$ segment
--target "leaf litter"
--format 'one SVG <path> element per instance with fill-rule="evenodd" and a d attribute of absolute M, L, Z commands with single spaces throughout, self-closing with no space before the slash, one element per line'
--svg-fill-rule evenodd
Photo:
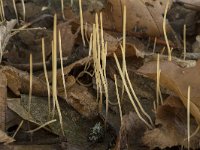
<path fill-rule="evenodd" d="M 84 1 L 79 0 L 43 1 L 23 2 L 11 2 L 2 0 L 0 10 L 1 30 L 4 34 L 1 40 L 1 48 L 2 64 L 0 68 L 1 75 L 0 86 L 2 91 L 0 95 L 1 112 L 0 125 L 0 142 L 9 143 L 15 141 L 10 135 L 14 135 L 16 141 L 14 145 L 22 143 L 34 145 L 45 144 L 45 139 L 52 141 L 48 145 L 56 144 L 56 148 L 71 149 L 152 149 L 157 147 L 161 149 L 174 146 L 182 146 L 190 148 L 198 148 L 200 115 L 198 99 L 199 99 L 199 61 L 182 59 L 182 55 L 186 58 L 197 58 L 198 46 L 195 47 L 195 51 L 191 51 L 197 41 L 195 38 L 199 36 L 199 2 L 186 0 L 181 1 L 151 1 L 147 0 L 139 1 L 88 0 Z M 185 25 L 178 15 L 180 6 L 184 14 L 191 14 L 196 17 L 190 19 L 195 22 L 195 28 L 188 26 L 190 21 L 185 19 L 187 39 L 183 38 L 180 29 Z M 159 96 L 162 98 L 161 106 L 154 102 Z M 190 102 L 188 95 L 188 85 L 191 89 Z M 174 25 L 174 17 L 178 18 L 179 22 Z M 160 53 L 160 61 L 158 66 L 157 53 Z M 33 57 L 33 62 L 29 63 L 30 53 Z M 24 140 L 27 135 L 33 140 Z M 191 53 L 182 53 L 183 49 Z M 42 140 L 41 135 L 47 136 Z M 15 17 L 19 20 L 10 20 Z M 169 2 L 168 10 L 165 8 Z M 167 49 L 169 56 L 165 55 Z M 10 28 L 6 33 L 5 28 Z M 182 38 L 187 41 L 181 42 Z M 146 77 L 153 79 L 149 81 Z M 158 73 L 160 67 L 160 75 Z"/>

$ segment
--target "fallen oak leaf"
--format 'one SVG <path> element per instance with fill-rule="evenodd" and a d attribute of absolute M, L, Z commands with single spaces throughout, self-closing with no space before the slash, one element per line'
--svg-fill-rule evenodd
<path fill-rule="evenodd" d="M 191 86 L 191 113 L 199 124 L 200 124 L 200 105 L 199 101 L 200 95 L 200 86 L 199 88 L 200 82 L 200 77 L 199 79 L 200 73 L 200 61 L 198 61 L 194 67 L 186 68 L 182 68 L 177 64 L 175 62 L 165 61 L 161 61 L 160 64 L 161 73 L 160 76 L 160 82 L 161 86 L 165 87 L 172 91 L 178 95 L 182 101 L 185 107 L 187 107 L 187 94 L 188 86 Z M 157 62 L 155 61 L 151 61 L 153 62 L 149 62 L 144 65 L 139 69 L 136 71 L 140 74 L 142 74 L 156 81 L 157 71 L 156 72 L 157 66 Z"/>

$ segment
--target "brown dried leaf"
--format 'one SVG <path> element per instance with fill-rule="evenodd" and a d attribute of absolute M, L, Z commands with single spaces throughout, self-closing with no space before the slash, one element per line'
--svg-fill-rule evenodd
<path fill-rule="evenodd" d="M 187 113 L 185 108 L 180 99 L 176 97 L 171 96 L 167 98 L 162 106 L 159 106 L 156 112 L 156 124 L 160 126 L 157 126 L 159 127 L 152 130 L 148 131 L 147 130 L 143 138 L 143 142 L 147 145 L 152 149 L 158 147 L 162 149 L 169 147 L 181 145 L 187 147 Z M 198 148 L 198 143 L 200 136 L 199 131 L 197 134 L 190 139 L 190 144 L 191 148 Z M 190 121 L 191 127 L 191 133 L 194 133 L 198 126 L 194 118 L 191 118 L 191 123 Z"/>
<path fill-rule="evenodd" d="M 152 36 L 159 36 L 163 34 L 163 28 L 162 30 L 163 20 L 163 16 L 165 9 L 167 0 L 154 0 L 156 1 L 149 0 L 145 0 L 141 1 L 135 0 L 122 1 L 116 0 L 108 0 L 108 2 L 105 6 L 104 5 L 102 10 L 103 16 L 104 21 L 103 22 L 104 29 L 115 30 L 122 32 L 123 26 L 123 9 L 124 3 L 127 7 L 127 32 L 130 32 L 137 28 L 137 31 L 140 31 Z M 85 22 L 92 23 L 90 24 L 94 23 L 95 18 L 94 15 L 95 13 L 90 12 L 90 10 L 88 10 L 84 12 L 84 16 L 83 17 Z M 167 21 L 167 31 L 171 31 L 171 26 L 170 26 Z M 172 1 L 171 0 L 170 3 L 170 7 L 172 3 Z"/>
<path fill-rule="evenodd" d="M 82 86 L 78 84 L 74 84 L 67 92 L 67 94 L 68 98 L 66 100 L 68 104 L 69 104 L 82 115 L 88 118 L 92 118 L 96 116 L 97 116 L 97 107 L 98 105 L 96 101 L 96 97 L 91 94 L 86 87 Z M 58 95 L 61 97 L 65 99 L 65 96 L 63 92 L 59 93 Z"/>
<path fill-rule="evenodd" d="M 0 81 L 0 130 L 5 131 L 6 119 L 6 111 L 7 103 L 6 105 L 7 93 L 7 80 L 5 76 L 1 71 L 0 73 L 0 78 L 1 76 Z"/>
<path fill-rule="evenodd" d="M 199 124 L 200 124 L 200 105 L 199 101 L 200 95 L 200 77 L 199 79 L 200 73 L 200 61 L 198 61 L 195 67 L 187 68 L 182 68 L 174 62 L 165 61 L 161 61 L 160 64 L 161 73 L 160 78 L 160 84 L 165 87 L 176 93 L 179 96 L 183 103 L 186 108 L 187 106 L 187 94 L 188 86 L 191 86 L 191 113 Z M 157 69 L 156 61 L 152 61 L 152 62 L 147 63 L 138 70 L 138 72 L 146 76 L 155 80 L 156 80 L 156 67 Z"/>
<path fill-rule="evenodd" d="M 59 29 L 61 33 L 62 47 L 62 53 L 63 57 L 66 57 L 71 55 L 75 42 L 75 40 L 77 36 L 77 34 L 73 34 L 72 31 L 72 26 L 68 23 L 70 22 L 66 22 L 58 24 L 58 31 Z"/>
<path fill-rule="evenodd" d="M 4 23 L 0 25 L 0 53 L 1 51 L 0 61 L 1 63 L 2 56 L 4 52 L 4 50 L 9 40 L 12 35 L 11 36 L 11 31 L 17 23 L 17 20 L 15 19 L 11 19 L 13 20 L 7 21 L 6 20 L 5 25 Z"/>
<path fill-rule="evenodd" d="M 2 71 L 5 75 L 7 79 L 8 85 L 8 86 L 14 94 L 19 95 L 21 94 L 19 93 L 29 93 L 29 74 L 26 72 L 21 71 L 13 67 L 9 66 L 4 66 L 2 69 Z M 46 96 L 47 94 L 47 90 L 46 85 L 43 81 L 38 78 L 33 76 L 33 84 L 32 88 L 33 92 L 33 95 Z"/>

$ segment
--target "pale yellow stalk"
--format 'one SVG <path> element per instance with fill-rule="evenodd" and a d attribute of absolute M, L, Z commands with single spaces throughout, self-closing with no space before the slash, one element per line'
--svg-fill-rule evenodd
<path fill-rule="evenodd" d="M 15 0 L 13 0 L 13 6 L 15 13 L 17 21 L 19 22 L 19 19 L 17 10 L 15 2 Z"/>
<path fill-rule="evenodd" d="M 55 13 L 54 18 L 54 24 L 53 39 L 53 45 L 52 60 L 52 90 L 53 100 L 55 103 L 56 108 L 58 112 L 59 119 L 61 127 L 62 134 L 64 135 L 63 121 L 61 112 L 57 97 L 57 16 Z M 55 113 L 55 108 L 52 109 L 54 109 L 53 112 L 53 118 Z"/>
<path fill-rule="evenodd" d="M 23 120 L 22 120 L 16 130 L 12 137 L 12 138 L 16 138 L 15 137 L 22 126 L 24 122 Z"/>
<path fill-rule="evenodd" d="M 67 93 L 65 79 L 64 75 L 64 71 L 63 67 L 64 69 L 63 64 L 63 60 L 62 51 L 62 47 L 61 34 L 59 29 L 59 51 L 60 55 L 61 67 L 62 76 L 63 84 L 64 91 L 65 95 L 65 99 L 67 99 Z"/>
<path fill-rule="evenodd" d="M 126 55 L 126 7 L 124 4 L 123 15 L 123 41 L 122 56 L 122 70 L 125 77 L 125 68 L 126 62 L 125 61 L 126 57 L 125 59 Z M 122 94 L 121 101 L 123 101 L 124 90 L 124 86 L 122 83 Z"/>
<path fill-rule="evenodd" d="M 22 4 L 23 14 L 23 19 L 25 22 L 26 14 L 25 4 L 24 0 L 21 0 Z"/>
<path fill-rule="evenodd" d="M 170 0 L 167 0 L 165 11 L 163 21 L 163 28 L 164 36 L 166 43 L 168 51 L 168 60 L 171 61 L 172 59 L 171 53 L 171 49 L 169 43 L 167 35 L 166 26 L 166 19 L 169 6 L 169 4 Z"/>
<path fill-rule="evenodd" d="M 27 131 L 27 133 L 33 133 L 43 128 L 52 123 L 56 122 L 56 119 L 49 121 L 36 128 L 32 130 Z"/>
<path fill-rule="evenodd" d="M 80 21 L 81 29 L 81 33 L 82 37 L 83 45 L 86 46 L 84 34 L 84 27 L 83 23 L 84 25 L 83 20 L 82 6 L 82 0 L 79 0 L 79 4 L 80 16 Z"/>
<path fill-rule="evenodd" d="M 61 6 L 62 16 L 65 21 L 66 17 L 65 19 L 64 9 L 64 2 L 65 1 L 61 0 Z"/>
<path fill-rule="evenodd" d="M 153 128 L 151 124 L 150 124 L 143 118 L 138 109 L 135 103 L 128 87 L 124 76 L 121 68 L 117 57 L 115 53 L 114 52 L 114 56 L 119 72 L 121 77 L 124 84 L 124 86 L 128 95 L 129 98 L 133 106 L 136 113 L 142 122 L 143 121 L 151 130 Z"/>
<path fill-rule="evenodd" d="M 116 76 L 114 73 L 115 86 L 116 90 L 116 94 L 118 102 L 119 107 L 119 111 L 121 123 L 122 125 L 122 111 L 120 99 L 118 89 L 118 85 Z"/>
<path fill-rule="evenodd" d="M 43 62 L 43 66 L 45 77 L 47 87 L 48 97 L 48 119 L 50 119 L 51 106 L 50 105 L 51 95 L 50 90 L 50 86 L 48 78 L 47 70 L 46 65 L 45 50 L 45 45 L 44 38 L 42 38 L 42 52 Z"/>
<path fill-rule="evenodd" d="M 190 150 L 190 85 L 188 88 L 187 102 L 187 145 L 188 143 L 187 147 L 188 145 L 188 150 Z"/>

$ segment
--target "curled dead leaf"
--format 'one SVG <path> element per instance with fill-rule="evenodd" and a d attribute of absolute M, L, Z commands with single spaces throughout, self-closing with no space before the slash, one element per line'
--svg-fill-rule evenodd
<path fill-rule="evenodd" d="M 152 130 L 146 131 L 144 136 L 143 139 L 144 144 L 149 146 L 150 149 L 153 149 L 157 147 L 163 149 L 167 147 L 177 146 L 181 145 L 182 146 L 187 147 L 187 112 L 185 108 L 180 99 L 176 97 L 170 96 L 165 100 L 163 105 L 159 106 L 156 112 L 156 123 L 158 127 Z M 198 131 L 195 135 L 190 138 L 190 147 L 195 149 L 199 147 L 199 142 L 200 134 Z M 195 133 L 196 128 L 197 129 L 198 125 L 195 120 L 196 119 L 192 118 L 190 123 L 191 127 L 191 134 Z"/>
<path fill-rule="evenodd" d="M 173 62 L 165 61 L 161 61 L 160 64 L 161 73 L 160 78 L 160 82 L 161 86 L 165 87 L 178 95 L 182 101 L 185 107 L 187 107 L 187 94 L 188 86 L 191 86 L 191 113 L 198 123 L 199 125 L 200 123 L 200 105 L 199 101 L 200 95 L 200 86 L 199 88 L 200 82 L 200 77 L 199 79 L 200 73 L 200 61 L 196 62 L 196 66 L 188 68 L 184 68 L 180 67 L 177 63 Z M 142 74 L 146 76 L 155 80 L 156 80 L 156 67 L 157 69 L 156 61 L 152 61 L 147 63 L 138 70 L 138 73 Z"/>

